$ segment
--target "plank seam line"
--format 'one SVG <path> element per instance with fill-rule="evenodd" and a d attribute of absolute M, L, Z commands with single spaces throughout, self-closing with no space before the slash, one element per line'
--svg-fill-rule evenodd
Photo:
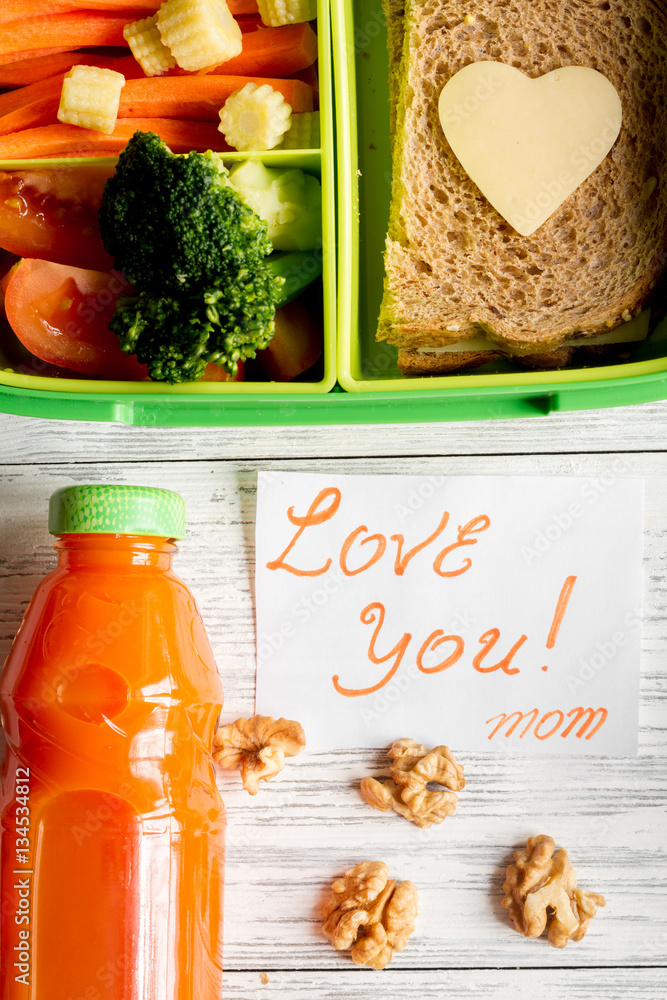
<path fill-rule="evenodd" d="M 275 456 L 263 456 L 251 458 L 240 458 L 217 456 L 183 458 L 134 456 L 126 453 L 124 457 L 117 458 L 64 460 L 36 460 L 32 462 L 11 461 L 3 462 L 0 469 L 25 469 L 58 466 L 67 467 L 104 465 L 122 465 L 130 462 L 137 465 L 147 465 L 168 463 L 174 465 L 222 463 L 227 464 L 235 463 L 243 467 L 263 462 L 272 463 L 288 462 L 295 463 L 313 461 L 312 456 L 293 456 L 281 458 Z M 627 448 L 622 450 L 506 452 L 474 452 L 387 454 L 367 456 L 334 455 L 330 456 L 320 456 L 320 461 L 328 462 L 347 461 L 356 463 L 372 460 L 405 460 L 477 458 L 565 457 L 584 457 L 618 455 L 643 455 L 650 456 L 667 454 L 667 448 L 648 449 L 644 448 L 631 449 Z"/>
<path fill-rule="evenodd" d="M 506 966 L 491 965 L 477 966 L 403 966 L 383 971 L 402 973 L 477 972 L 492 971 L 512 973 L 517 971 L 522 972 L 600 971 L 623 971 L 660 970 L 667 969 L 667 964 L 627 965 L 586 965 Z M 354 968 L 346 969 L 338 967 L 320 967 L 280 968 L 264 965 L 257 968 L 235 968 L 225 967 L 225 974 L 253 974 L 265 971 L 269 973 L 304 974 L 321 973 L 327 975 L 332 973 L 345 972 L 354 973 Z"/>

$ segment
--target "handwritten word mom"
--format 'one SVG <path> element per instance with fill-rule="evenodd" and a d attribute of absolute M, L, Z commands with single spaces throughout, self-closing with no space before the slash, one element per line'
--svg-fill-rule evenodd
<path fill-rule="evenodd" d="M 342 498 L 341 491 L 335 487 L 322 489 L 314 499 L 304 515 L 296 514 L 291 506 L 287 511 L 288 520 L 298 528 L 284 551 L 275 559 L 266 564 L 269 570 L 282 570 L 300 577 L 315 577 L 325 574 L 331 567 L 333 560 L 330 556 L 323 565 L 318 567 L 308 566 L 305 555 L 297 559 L 295 550 L 301 538 L 307 531 L 334 519 L 338 512 Z M 346 537 L 341 547 L 338 559 L 340 567 L 346 576 L 355 576 L 367 570 L 382 559 L 388 548 L 388 541 L 385 535 L 380 533 L 369 534 L 368 525 L 362 524 L 354 528 Z M 472 560 L 467 557 L 458 564 L 444 566 L 446 559 L 456 550 L 475 545 L 478 541 L 477 535 L 490 527 L 491 521 L 487 515 L 479 515 L 457 528 L 456 539 L 437 552 L 432 565 L 434 572 L 441 577 L 454 577 L 462 575 L 472 566 Z M 448 511 L 444 511 L 437 526 L 429 536 L 404 552 L 405 539 L 403 534 L 392 534 L 388 540 L 396 544 L 393 572 L 398 576 L 402 576 L 413 558 L 435 542 L 445 531 L 449 523 L 450 515 Z M 286 562 L 288 555 L 295 563 Z"/>

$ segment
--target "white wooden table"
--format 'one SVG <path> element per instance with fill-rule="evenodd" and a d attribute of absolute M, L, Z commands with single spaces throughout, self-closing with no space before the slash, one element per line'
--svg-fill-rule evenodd
<path fill-rule="evenodd" d="M 176 489 L 188 503 L 189 534 L 181 546 L 176 570 L 192 586 L 211 638 L 227 693 L 223 722 L 253 713 L 254 677 L 253 539 L 257 469 L 430 474 L 520 474 L 641 477 L 646 481 L 646 612 L 644 621 L 639 757 L 631 759 L 529 759 L 489 753 L 465 754 L 467 789 L 455 816 L 429 831 L 368 810 L 356 791 L 362 774 L 381 772 L 386 758 L 378 749 L 306 752 L 251 800 L 235 775 L 220 780 L 229 815 L 225 943 L 225 997 L 236 1000 L 276 997 L 311 1000 L 345 997 L 427 1000 L 444 996 L 498 998 L 665 998 L 667 987 L 667 834 L 665 765 L 667 753 L 667 403 L 632 408 L 488 423 L 369 427 L 217 429 L 143 428 L 33 420 L 0 415 L 0 651 L 4 657 L 34 587 L 53 563 L 46 527 L 47 500 L 53 489 L 77 482 L 128 482 Z M 319 931 L 318 908 L 325 886 L 346 867 L 364 859 L 385 859 L 399 878 L 410 878 L 421 889 L 418 928 L 406 950 L 383 973 L 354 968 L 348 956 L 335 952 Z M 567 847 L 582 887 L 605 894 L 608 906 L 594 920 L 584 941 L 560 951 L 512 932 L 500 904 L 504 867 L 528 835 L 546 832 Z"/>

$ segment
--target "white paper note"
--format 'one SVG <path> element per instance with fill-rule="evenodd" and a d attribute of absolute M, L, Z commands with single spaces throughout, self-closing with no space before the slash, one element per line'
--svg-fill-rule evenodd
<path fill-rule="evenodd" d="M 549 478 L 415 476 L 352 476 L 266 472 L 259 474 L 256 535 L 257 669 L 256 712 L 300 721 L 310 747 L 382 747 L 403 736 L 429 745 L 520 754 L 631 755 L 637 752 L 642 570 L 643 483 L 633 480 Z"/>

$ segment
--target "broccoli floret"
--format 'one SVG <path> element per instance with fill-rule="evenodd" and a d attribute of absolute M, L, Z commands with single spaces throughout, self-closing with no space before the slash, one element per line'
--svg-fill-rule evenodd
<path fill-rule="evenodd" d="M 273 248 L 265 223 L 229 182 L 227 171 L 219 155 L 212 152 L 176 155 L 153 133 L 136 132 L 122 153 L 114 176 L 107 182 L 99 216 L 100 228 L 107 251 L 114 256 L 116 266 L 135 288 L 132 296 L 120 296 L 109 325 L 119 338 L 122 349 L 147 365 L 151 379 L 174 383 L 199 379 L 208 363 L 214 361 L 234 377 L 239 363 L 267 346 L 275 330 L 274 318 L 277 306 L 286 303 L 321 272 L 321 254 L 298 253 L 269 255 Z"/>
<path fill-rule="evenodd" d="M 268 265 L 260 263 L 251 271 L 245 267 L 221 282 L 175 296 L 154 297 L 147 293 L 119 298 L 116 312 L 108 325 L 118 335 L 123 352 L 134 354 L 145 364 L 152 379 L 174 383 L 200 379 L 208 362 L 214 362 L 224 368 L 232 377 L 237 374 L 239 361 L 255 357 L 256 350 L 267 348 L 275 330 L 275 311 L 285 279 L 275 275 Z"/>
<path fill-rule="evenodd" d="M 123 352 L 136 355 L 147 366 L 151 379 L 173 383 L 194 381 L 200 378 L 208 362 L 215 362 L 233 376 L 237 373 L 239 361 L 255 357 L 256 351 L 267 347 L 274 333 L 276 308 L 288 302 L 321 273 L 321 255 L 306 253 L 277 254 L 251 269 L 246 268 L 209 286 L 169 296 L 156 296 L 143 292 L 136 295 L 119 297 L 116 312 L 108 325 L 118 335 Z"/>
<path fill-rule="evenodd" d="M 174 155 L 155 133 L 136 132 L 120 155 L 115 175 L 107 182 L 99 215 L 100 232 L 106 249 L 114 258 L 116 267 L 139 291 L 161 296 L 197 286 L 212 286 L 226 274 L 234 274 L 241 269 L 257 267 L 272 249 L 266 225 L 229 184 L 227 171 L 219 156 L 211 152 Z"/>

